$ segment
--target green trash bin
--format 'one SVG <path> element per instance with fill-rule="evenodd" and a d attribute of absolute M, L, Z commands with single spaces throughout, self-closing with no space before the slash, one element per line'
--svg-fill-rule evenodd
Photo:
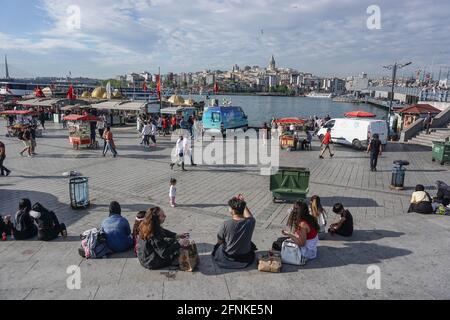
<path fill-rule="evenodd" d="M 450 143 L 448 140 L 447 142 L 441 141 L 433 141 L 432 157 L 432 161 L 439 161 L 441 165 L 443 165 L 447 162 L 450 162 Z"/>
<path fill-rule="evenodd" d="M 271 176 L 270 181 L 270 190 L 273 195 L 273 202 L 276 202 L 277 200 L 290 201 L 297 201 L 306 199 L 309 192 L 309 183 L 310 173 L 309 169 L 301 168 L 285 167 L 281 167 L 277 173 Z"/>

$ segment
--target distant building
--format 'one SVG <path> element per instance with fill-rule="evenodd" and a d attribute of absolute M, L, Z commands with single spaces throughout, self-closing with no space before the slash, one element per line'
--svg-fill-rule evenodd
<path fill-rule="evenodd" d="M 268 78 L 268 85 L 270 88 L 275 87 L 279 84 L 279 81 L 277 76 L 275 75 L 269 75 Z"/>
<path fill-rule="evenodd" d="M 366 73 L 362 73 L 361 75 L 355 77 L 351 77 L 347 79 L 346 88 L 346 90 L 353 93 L 358 92 L 360 92 L 368 89 L 369 85 L 369 81 L 368 77 Z"/>

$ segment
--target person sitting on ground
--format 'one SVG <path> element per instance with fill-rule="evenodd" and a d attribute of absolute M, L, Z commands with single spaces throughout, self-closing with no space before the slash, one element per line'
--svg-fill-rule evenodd
<path fill-rule="evenodd" d="M 241 269 L 246 268 L 255 262 L 255 252 L 257 249 L 251 240 L 256 225 L 256 221 L 248 207 L 241 194 L 228 202 L 232 219 L 224 222 L 221 227 L 217 235 L 218 241 L 212 254 L 215 262 L 220 267 L 226 269 Z"/>
<path fill-rule="evenodd" d="M 31 208 L 31 201 L 28 199 L 22 199 L 19 203 L 19 210 L 15 216 L 15 223 L 13 231 L 14 238 L 17 240 L 27 240 L 33 238 L 38 234 L 38 230 L 30 214 Z"/>
<path fill-rule="evenodd" d="M 189 245 L 188 234 L 184 234 L 178 235 L 161 227 L 165 223 L 166 216 L 163 210 L 159 207 L 155 207 L 148 210 L 143 221 L 140 225 L 139 230 L 137 255 L 140 263 L 143 267 L 150 270 L 154 270 L 177 265 L 181 247 L 185 247 Z"/>
<path fill-rule="evenodd" d="M 425 187 L 424 186 L 420 184 L 416 186 L 415 191 L 412 195 L 410 205 L 408 212 L 409 213 L 413 212 L 423 214 L 433 214 L 434 212 L 432 205 L 432 199 L 430 195 L 425 191 Z"/>
<path fill-rule="evenodd" d="M 336 203 L 333 208 L 333 212 L 338 215 L 340 215 L 340 219 L 338 223 L 331 224 L 329 231 L 330 235 L 334 235 L 336 234 L 345 237 L 351 237 L 353 234 L 353 218 L 350 212 L 349 211 L 345 209 L 343 205 L 339 203 Z"/>
<path fill-rule="evenodd" d="M 3 232 L 6 236 L 10 236 L 12 232 L 13 228 L 13 224 L 11 222 L 11 216 L 4 216 L 6 217 L 0 216 L 0 235 L 3 236 Z"/>
<path fill-rule="evenodd" d="M 288 237 L 298 246 L 302 257 L 301 265 L 304 265 L 309 260 L 315 259 L 317 256 L 317 248 L 319 241 L 318 235 L 320 228 L 316 218 L 311 215 L 307 204 L 303 202 L 296 202 L 289 216 L 287 224 L 290 230 L 289 231 L 283 230 L 283 235 Z"/>
<path fill-rule="evenodd" d="M 37 203 L 35 204 L 30 212 L 30 216 L 34 219 L 38 226 L 38 240 L 43 241 L 49 241 L 53 240 L 57 238 L 59 234 L 63 237 L 67 237 L 67 230 L 65 224 L 60 224 L 58 219 L 53 211 L 49 211 L 41 205 Z"/>
<path fill-rule="evenodd" d="M 310 211 L 311 215 L 316 218 L 317 221 L 319 225 L 320 229 L 319 233 L 322 234 L 326 233 L 327 217 L 326 211 L 325 210 L 322 206 L 320 197 L 316 195 L 315 195 L 311 198 Z"/>
<path fill-rule="evenodd" d="M 109 211 L 111 216 L 104 220 L 101 226 L 106 234 L 107 245 L 114 253 L 118 253 L 128 251 L 132 247 L 133 243 L 130 226 L 128 220 L 121 216 L 121 205 L 117 202 L 113 201 L 110 205 Z"/>
<path fill-rule="evenodd" d="M 146 213 L 146 211 L 140 211 L 136 216 L 136 217 L 132 232 L 133 244 L 135 254 L 137 255 L 138 242 L 139 236 L 139 229 L 141 224 L 145 217 Z"/>

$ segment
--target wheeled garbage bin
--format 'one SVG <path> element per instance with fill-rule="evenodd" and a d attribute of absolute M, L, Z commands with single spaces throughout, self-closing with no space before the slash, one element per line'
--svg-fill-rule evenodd
<path fill-rule="evenodd" d="M 273 196 L 273 200 L 274 204 L 277 200 L 290 201 L 296 201 L 303 200 L 307 197 L 309 190 L 309 186 L 310 170 L 303 168 L 281 167 L 277 173 L 271 176 L 270 181 L 270 190 Z"/>
<path fill-rule="evenodd" d="M 398 160 L 394 161 L 392 169 L 391 188 L 394 189 L 398 190 L 402 190 L 404 189 L 404 185 L 406 169 L 405 166 L 409 165 L 409 161 Z"/>
<path fill-rule="evenodd" d="M 84 177 L 71 178 L 69 184 L 70 199 L 71 209 L 79 209 L 88 207 L 90 204 L 89 195 L 88 178 Z"/>
<path fill-rule="evenodd" d="M 448 140 L 447 142 L 441 141 L 433 141 L 432 158 L 432 162 L 436 161 L 440 162 L 441 165 L 443 165 L 447 162 L 450 162 L 450 143 Z"/>

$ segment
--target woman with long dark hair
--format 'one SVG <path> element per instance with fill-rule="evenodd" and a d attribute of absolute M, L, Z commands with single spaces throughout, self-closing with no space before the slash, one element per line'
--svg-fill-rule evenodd
<path fill-rule="evenodd" d="M 289 216 L 287 224 L 289 231 L 283 231 L 283 235 L 289 237 L 299 248 L 302 258 L 303 265 L 308 260 L 315 259 L 317 256 L 318 235 L 320 228 L 316 218 L 311 215 L 307 204 L 303 202 L 296 202 Z"/>
<path fill-rule="evenodd" d="M 319 233 L 326 233 L 327 217 L 327 216 L 326 212 L 321 203 L 321 200 L 319 196 L 315 195 L 311 197 L 310 210 L 311 215 L 316 218 L 319 225 L 320 229 Z"/>
<path fill-rule="evenodd" d="M 161 227 L 161 225 L 165 222 L 166 216 L 163 210 L 157 206 L 148 210 L 143 221 L 141 223 L 139 227 L 139 235 L 137 253 L 140 264 L 144 267 L 151 270 L 177 265 L 180 249 L 183 246 L 187 246 L 190 242 L 186 239 L 189 234 L 184 234 L 178 235 Z"/>

